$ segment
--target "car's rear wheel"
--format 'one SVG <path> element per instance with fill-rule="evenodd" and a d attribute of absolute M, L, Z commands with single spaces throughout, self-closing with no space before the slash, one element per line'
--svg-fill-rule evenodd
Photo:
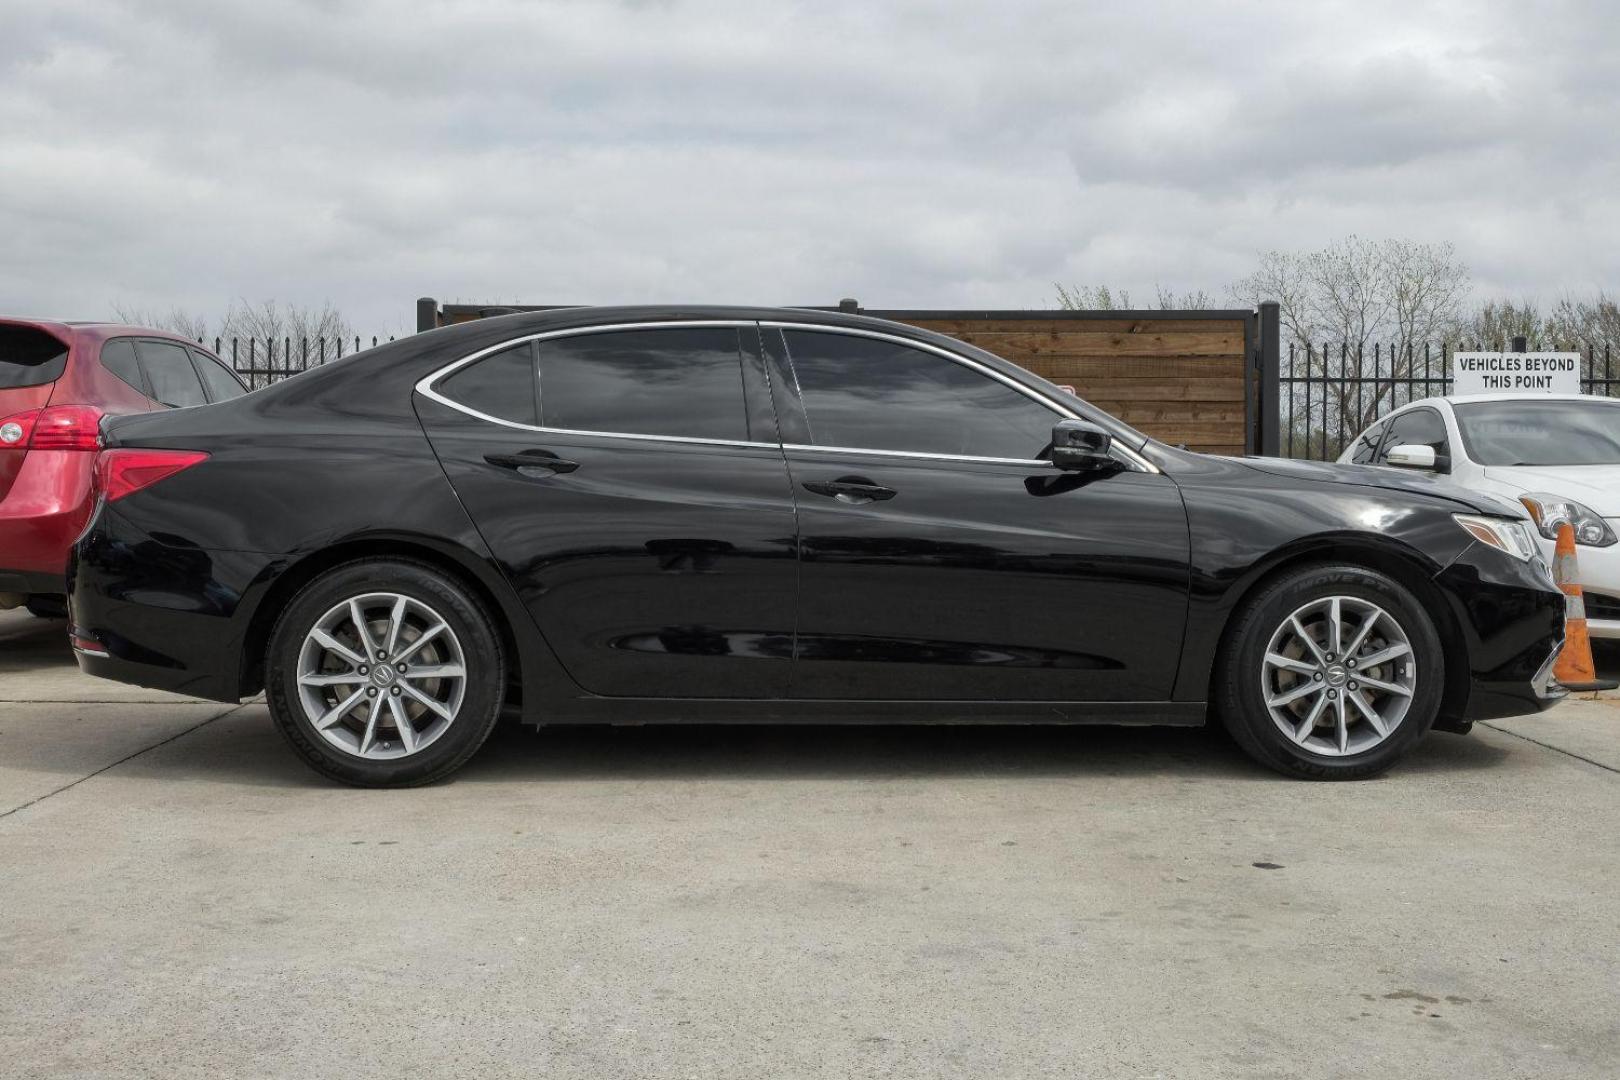
<path fill-rule="evenodd" d="M 1280 576 L 1249 601 L 1233 622 L 1217 676 L 1216 703 L 1225 725 L 1242 748 L 1260 762 L 1289 775 L 1320 779 L 1355 779 L 1380 774 L 1413 747 L 1430 728 L 1438 711 L 1444 682 L 1444 654 L 1432 620 L 1408 590 L 1384 574 L 1349 564 L 1302 568 Z"/>
<path fill-rule="evenodd" d="M 322 775 L 360 787 L 401 787 L 435 782 L 461 767 L 487 739 L 499 715 L 504 691 L 504 662 L 499 637 L 482 605 L 462 585 L 424 564 L 392 559 L 360 561 L 337 567 L 308 584 L 285 609 L 271 634 L 266 661 L 267 697 L 275 723 L 299 755 Z"/>

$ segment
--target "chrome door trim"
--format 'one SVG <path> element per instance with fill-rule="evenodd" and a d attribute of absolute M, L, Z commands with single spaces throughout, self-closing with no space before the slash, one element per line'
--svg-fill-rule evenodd
<path fill-rule="evenodd" d="M 793 329 L 878 339 L 927 351 L 982 373 L 1066 418 L 1087 419 L 1081 413 L 1038 393 L 989 366 L 936 345 L 880 331 L 830 325 L 776 320 L 721 319 L 713 320 L 671 320 L 600 324 L 520 335 L 476 351 L 429 373 L 414 385 L 414 390 L 431 400 L 469 416 L 507 428 L 549 434 L 690 444 L 818 451 L 886 456 L 910 459 L 1049 466 L 1052 462 L 1041 459 L 1020 459 L 899 451 L 868 448 L 732 440 L 559 428 L 523 424 L 482 413 L 436 392 L 436 384 L 455 372 L 483 358 L 521 343 L 597 333 L 637 330 L 693 328 L 728 328 Z M 1140 454 L 1115 442 L 1113 450 L 1125 463 L 1139 471 L 1156 474 L 1162 471 Z"/>

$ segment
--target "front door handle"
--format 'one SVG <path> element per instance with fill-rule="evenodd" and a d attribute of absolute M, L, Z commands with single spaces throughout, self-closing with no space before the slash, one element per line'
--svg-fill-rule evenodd
<path fill-rule="evenodd" d="M 802 484 L 805 489 L 815 494 L 834 498 L 846 504 L 855 505 L 891 499 L 898 493 L 893 489 L 879 485 L 864 477 L 858 476 L 843 476 L 831 481 L 809 481 Z"/>
<path fill-rule="evenodd" d="M 562 458 L 550 451 L 537 449 L 529 449 L 516 454 L 486 454 L 484 460 L 489 464 L 521 471 L 528 469 L 540 469 L 559 474 L 570 473 L 579 468 L 579 462 Z"/>

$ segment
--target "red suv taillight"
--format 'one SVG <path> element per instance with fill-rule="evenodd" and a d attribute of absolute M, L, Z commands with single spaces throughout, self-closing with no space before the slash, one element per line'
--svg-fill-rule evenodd
<path fill-rule="evenodd" d="M 28 411 L 0 419 L 0 449 L 94 451 L 100 448 L 99 428 L 103 413 L 93 406 L 77 405 L 62 405 Z"/>
<path fill-rule="evenodd" d="M 201 451 L 130 448 L 118 448 L 102 451 L 95 462 L 96 487 L 109 503 L 121 499 L 206 460 L 210 454 Z"/>

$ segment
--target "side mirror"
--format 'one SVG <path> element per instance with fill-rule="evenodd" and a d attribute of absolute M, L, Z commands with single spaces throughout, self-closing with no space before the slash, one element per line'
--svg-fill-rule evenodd
<path fill-rule="evenodd" d="M 1092 471 L 1116 467 L 1118 463 L 1110 455 L 1112 436 L 1105 430 L 1086 421 L 1075 419 L 1064 419 L 1055 423 L 1053 430 L 1051 458 L 1053 464 L 1059 469 L 1075 471 Z"/>
<path fill-rule="evenodd" d="M 1424 445 L 1399 445 L 1390 449 L 1385 456 L 1385 464 L 1392 466 L 1432 471 L 1436 470 L 1437 456 L 1433 447 Z"/>

